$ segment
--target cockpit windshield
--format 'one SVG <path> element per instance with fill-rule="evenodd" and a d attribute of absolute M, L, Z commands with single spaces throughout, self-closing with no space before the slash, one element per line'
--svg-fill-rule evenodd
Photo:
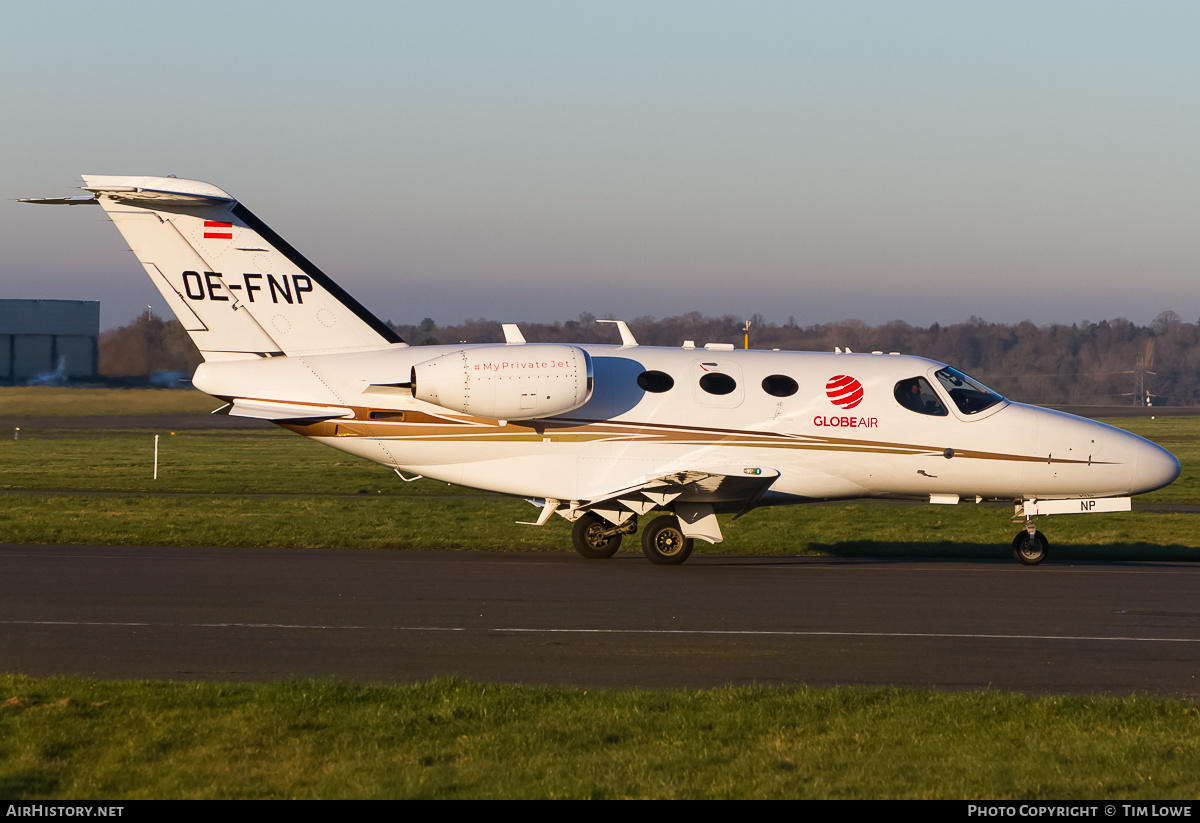
<path fill-rule="evenodd" d="M 953 368 L 947 367 L 938 371 L 935 375 L 960 411 L 967 415 L 975 414 L 1004 401 L 1003 397 L 997 394 L 976 381 Z"/>

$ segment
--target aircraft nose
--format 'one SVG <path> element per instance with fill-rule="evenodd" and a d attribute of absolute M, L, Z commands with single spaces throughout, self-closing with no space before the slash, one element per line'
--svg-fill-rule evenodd
<path fill-rule="evenodd" d="M 1179 476 L 1181 467 L 1179 461 L 1168 451 L 1151 442 L 1142 440 L 1138 447 L 1133 492 L 1137 494 L 1149 492 L 1163 487 L 1171 483 Z"/>

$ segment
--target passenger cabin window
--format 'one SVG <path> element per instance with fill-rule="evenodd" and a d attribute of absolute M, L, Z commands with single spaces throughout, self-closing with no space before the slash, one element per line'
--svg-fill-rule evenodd
<path fill-rule="evenodd" d="M 966 415 L 975 414 L 1003 401 L 1004 398 L 953 368 L 947 367 L 935 373 L 937 378 L 961 412 Z"/>
<path fill-rule="evenodd" d="M 718 372 L 710 372 L 702 376 L 699 381 L 699 385 L 705 392 L 715 395 L 728 395 L 734 392 L 737 387 L 737 383 L 733 378 L 726 374 Z"/>
<path fill-rule="evenodd" d="M 928 381 L 922 377 L 914 377 L 897 382 L 894 392 L 895 398 L 900 405 L 912 411 L 922 414 L 934 416 L 944 416 L 948 414 L 946 409 Z"/>
<path fill-rule="evenodd" d="M 674 387 L 674 379 L 669 375 L 660 371 L 646 371 L 639 375 L 637 379 L 637 383 L 640 388 L 647 392 L 656 393 L 663 393 Z"/>
<path fill-rule="evenodd" d="M 794 395 L 798 390 L 798 383 L 793 379 L 784 375 L 770 375 L 762 380 L 762 387 L 765 392 L 776 397 L 788 397 Z"/>

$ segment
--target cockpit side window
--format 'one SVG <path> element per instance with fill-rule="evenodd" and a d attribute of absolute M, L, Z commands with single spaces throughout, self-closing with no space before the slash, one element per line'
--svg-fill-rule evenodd
<path fill-rule="evenodd" d="M 930 384 L 924 377 L 913 377 L 898 382 L 895 387 L 894 394 L 897 401 L 900 405 L 916 413 L 934 416 L 946 416 L 948 412 Z"/>
<path fill-rule="evenodd" d="M 938 371 L 935 375 L 961 412 L 966 415 L 975 414 L 1003 401 L 1004 398 L 955 369 L 948 367 Z"/>

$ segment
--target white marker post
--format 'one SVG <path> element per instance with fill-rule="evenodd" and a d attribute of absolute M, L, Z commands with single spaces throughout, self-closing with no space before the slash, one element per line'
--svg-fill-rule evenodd
<path fill-rule="evenodd" d="M 159 437 L 157 433 L 154 437 L 154 460 L 153 479 L 157 481 L 158 461 Z"/>

